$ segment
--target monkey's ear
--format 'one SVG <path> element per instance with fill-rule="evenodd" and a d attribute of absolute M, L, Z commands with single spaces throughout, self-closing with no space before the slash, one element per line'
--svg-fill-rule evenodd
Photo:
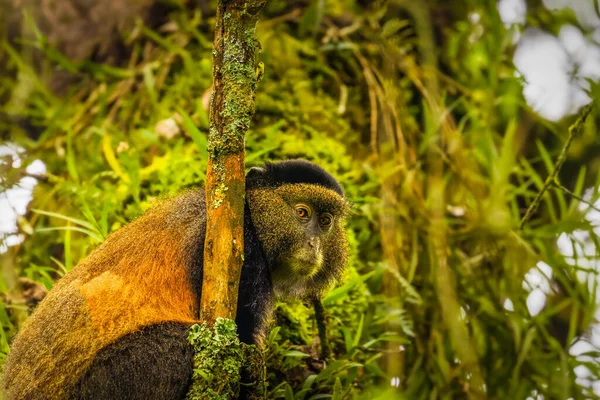
<path fill-rule="evenodd" d="M 252 178 L 260 176 L 266 173 L 267 172 L 265 168 L 261 167 L 251 167 L 246 176 L 248 178 Z"/>

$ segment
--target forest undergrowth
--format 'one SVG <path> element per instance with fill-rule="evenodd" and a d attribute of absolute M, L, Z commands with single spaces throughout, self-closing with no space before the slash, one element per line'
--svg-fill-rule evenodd
<path fill-rule="evenodd" d="M 575 356 L 569 353 L 570 343 L 588 338 L 596 309 L 598 243 L 595 225 L 588 217 L 599 197 L 597 108 L 577 123 L 574 116 L 552 124 L 539 117 L 523 100 L 523 83 L 512 62 L 514 28 L 504 26 L 492 1 L 462 1 L 449 8 L 442 2 L 268 1 L 257 30 L 265 72 L 257 90 L 255 115 L 246 138 L 246 168 L 274 160 L 302 158 L 316 162 L 340 180 L 353 207 L 347 226 L 351 255 L 345 278 L 323 298 L 332 357 L 322 361 L 313 307 L 309 302 L 280 303 L 265 345 L 269 398 L 301 399 L 396 398 L 419 399 L 450 398 L 593 398 L 591 383 L 600 380 L 598 349 Z M 214 10 L 211 2 L 198 6 L 174 0 L 157 4 L 148 1 L 116 18 L 109 35 L 101 32 L 73 48 L 64 9 L 26 9 L 15 18 L 18 29 L 0 41 L 0 135 L 19 155 L 2 157 L 2 191 L 20 186 L 23 179 L 37 179 L 31 203 L 11 235 L 23 239 L 0 254 L 2 269 L 0 316 L 0 365 L 8 352 L 10 341 L 43 293 L 114 231 L 142 213 L 158 199 L 205 182 Z M 524 279 L 535 270 L 548 299 L 542 312 L 532 316 L 526 302 L 533 288 Z M 566 18 L 546 11 L 532 8 L 529 23 L 550 29 Z M 26 168 L 35 160 L 42 160 L 47 171 L 41 175 L 30 174 Z M 574 250 L 566 255 L 556 243 L 560 236 Z M 108 10 L 118 10 L 117 1 L 103 0 Z M 65 26 L 49 28 L 49 22 L 64 21 Z M 575 373 L 584 367 L 585 380 Z M 590 85 L 592 99 L 599 90 Z"/>

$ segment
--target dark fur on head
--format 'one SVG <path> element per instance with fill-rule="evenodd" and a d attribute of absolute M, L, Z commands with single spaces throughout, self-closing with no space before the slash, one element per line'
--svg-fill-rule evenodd
<path fill-rule="evenodd" d="M 305 160 L 298 159 L 296 160 L 289 160 L 272 163 L 266 163 L 264 167 L 255 167 L 251 168 L 247 175 L 246 180 L 247 189 L 257 189 L 263 187 L 275 188 L 284 184 L 298 184 L 302 183 L 322 186 L 335 192 L 344 198 L 344 192 L 341 186 L 335 178 L 318 165 Z"/>

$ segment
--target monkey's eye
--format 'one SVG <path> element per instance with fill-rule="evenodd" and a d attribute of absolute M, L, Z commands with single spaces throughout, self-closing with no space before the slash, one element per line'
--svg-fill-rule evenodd
<path fill-rule="evenodd" d="M 323 213 L 319 218 L 319 223 L 321 226 L 328 227 L 333 223 L 333 219 L 334 219 L 333 215 L 332 215 L 328 213 Z"/>
<path fill-rule="evenodd" d="M 299 204 L 294 207 L 299 218 L 306 220 L 310 219 L 311 213 L 310 209 L 307 205 L 301 204 Z"/>

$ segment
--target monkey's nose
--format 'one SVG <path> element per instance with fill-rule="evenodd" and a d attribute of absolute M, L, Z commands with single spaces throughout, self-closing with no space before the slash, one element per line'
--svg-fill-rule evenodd
<path fill-rule="evenodd" d="M 319 249 L 319 239 L 315 237 L 313 237 L 308 239 L 308 244 L 310 248 L 318 251 Z"/>

